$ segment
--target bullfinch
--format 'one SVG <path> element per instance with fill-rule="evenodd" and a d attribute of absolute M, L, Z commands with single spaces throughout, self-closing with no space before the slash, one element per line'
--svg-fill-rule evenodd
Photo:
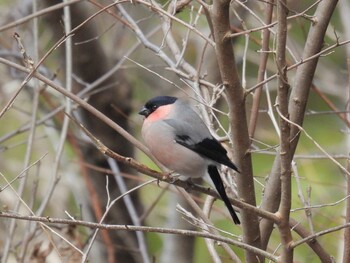
<path fill-rule="evenodd" d="M 158 96 L 148 101 L 140 111 L 139 114 L 145 116 L 142 128 L 142 136 L 148 148 L 155 158 L 167 168 L 189 178 L 197 178 L 206 176 L 208 173 L 218 192 L 228 209 L 235 224 L 240 224 L 240 221 L 231 204 L 225 190 L 224 185 L 217 168 L 221 164 L 239 172 L 238 168 L 231 161 L 228 157 L 225 149 L 211 134 L 208 128 L 197 113 L 191 107 L 186 101 L 170 96 Z"/>

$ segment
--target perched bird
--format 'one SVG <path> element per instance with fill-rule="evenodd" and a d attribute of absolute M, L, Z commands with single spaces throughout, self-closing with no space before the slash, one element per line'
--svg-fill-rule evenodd
<path fill-rule="evenodd" d="M 145 116 L 142 128 L 142 136 L 150 151 L 159 162 L 169 169 L 189 178 L 196 178 L 203 177 L 208 173 L 218 192 L 228 209 L 235 224 L 240 224 L 240 221 L 231 204 L 226 193 L 222 180 L 218 171 L 218 165 L 222 164 L 238 172 L 238 168 L 234 165 L 228 157 L 227 152 L 223 147 L 211 134 L 209 130 L 198 114 L 184 101 L 175 97 L 165 96 L 158 96 L 148 101 L 140 111 L 139 114 Z"/>

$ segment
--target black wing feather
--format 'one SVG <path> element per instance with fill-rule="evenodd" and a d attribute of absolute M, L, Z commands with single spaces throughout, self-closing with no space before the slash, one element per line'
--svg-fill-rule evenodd
<path fill-rule="evenodd" d="M 188 135 L 177 135 L 175 141 L 179 144 L 203 156 L 207 158 L 215 161 L 226 166 L 227 166 L 236 171 L 239 172 L 238 168 L 235 166 L 227 156 L 227 152 L 223 146 L 216 140 L 213 138 L 206 138 L 200 142 L 194 143 Z"/>

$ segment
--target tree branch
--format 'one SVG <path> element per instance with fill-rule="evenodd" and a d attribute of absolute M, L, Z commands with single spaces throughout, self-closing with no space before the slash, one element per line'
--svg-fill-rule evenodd
<path fill-rule="evenodd" d="M 226 89 L 229 103 L 229 113 L 231 129 L 232 133 L 231 140 L 235 148 L 233 152 L 234 159 L 242 172 L 237 178 L 237 186 L 239 197 L 253 206 L 256 205 L 254 184 L 253 180 L 251 155 L 249 150 L 250 146 L 246 117 L 244 92 L 240 82 L 235 62 L 235 58 L 230 38 L 228 36 L 230 33 L 230 23 L 229 19 L 230 1 L 214 1 L 211 11 L 211 17 L 213 25 L 215 44 L 216 42 L 216 53 L 222 82 Z M 253 246 L 260 247 L 260 235 L 258 217 L 247 210 L 241 211 L 243 234 L 243 238 L 244 242 Z M 259 262 L 259 257 L 250 251 L 246 251 L 246 262 Z M 260 262 L 263 260 L 260 257 Z"/>
<path fill-rule="evenodd" d="M 80 220 L 68 219 L 52 218 L 48 216 L 44 217 L 32 216 L 27 216 L 21 215 L 17 213 L 15 214 L 7 212 L 0 212 L 0 218 L 10 218 L 20 220 L 26 220 L 45 223 L 50 224 L 59 224 L 79 226 L 83 226 L 88 227 L 94 229 L 103 229 L 119 231 L 141 231 L 151 233 L 173 234 L 189 236 L 200 237 L 211 239 L 219 242 L 223 242 L 229 244 L 251 251 L 258 255 L 265 257 L 277 263 L 279 258 L 269 253 L 255 247 L 249 245 L 242 242 L 237 241 L 230 238 L 219 236 L 208 233 L 197 231 L 177 229 L 168 228 L 150 227 L 145 226 L 123 225 L 119 225 L 103 224 L 91 222 Z"/>
<path fill-rule="evenodd" d="M 334 259 L 329 255 L 317 240 L 318 239 L 312 239 L 305 242 L 309 245 L 309 246 L 315 253 L 318 256 L 322 263 L 334 263 Z M 295 220 L 291 218 L 290 221 L 290 228 L 300 236 L 303 238 L 307 238 L 307 237 L 312 235 L 312 233 L 311 233 L 301 226 L 301 224 Z M 348 228 L 347 228 L 345 229 L 350 229 Z M 347 262 L 345 261 L 344 261 L 342 262 Z"/>
<path fill-rule="evenodd" d="M 288 104 L 288 109 L 290 121 L 299 125 L 302 125 L 309 93 L 319 56 L 318 56 L 313 59 L 300 65 L 297 70 L 295 80 L 295 87 L 292 89 Z M 323 46 L 323 40 L 331 17 L 338 1 L 336 0 L 331 0 L 329 1 L 321 1 L 315 13 L 316 23 L 312 24 L 305 45 L 302 58 L 306 58 L 311 57 L 320 52 Z M 277 154 L 265 189 L 265 195 L 263 199 L 261 207 L 265 210 L 273 212 L 279 208 L 281 188 L 280 190 L 280 166 L 281 158 L 280 154 Z M 263 219 L 260 223 L 261 232 L 262 247 L 266 249 L 273 228 L 273 224 Z M 296 127 L 291 127 L 290 139 L 293 139 L 290 146 L 290 153 L 293 157 L 299 138 L 299 129 Z"/>
<path fill-rule="evenodd" d="M 269 54 L 268 51 L 269 51 L 270 31 L 266 27 L 262 33 L 262 41 L 261 54 L 258 72 L 257 81 L 258 84 L 263 82 L 265 78 L 266 70 L 266 66 Z M 249 135 L 252 139 L 254 136 L 257 123 L 260 101 L 263 85 L 261 85 L 253 92 L 253 100 L 252 104 L 251 111 L 249 126 Z M 265 23 L 270 24 L 272 19 L 273 7 L 274 0 L 269 0 L 266 4 L 266 12 Z"/>
<path fill-rule="evenodd" d="M 278 212 L 281 218 L 280 224 L 278 225 L 282 243 L 282 262 L 289 263 L 293 263 L 293 250 L 288 246 L 292 240 L 291 232 L 289 226 L 289 220 L 291 205 L 291 167 L 292 155 L 290 149 L 290 128 L 288 120 L 289 116 L 288 109 L 288 99 L 289 87 L 286 68 L 287 68 L 286 61 L 287 25 L 287 19 L 288 9 L 286 5 L 288 1 L 284 0 L 277 0 L 277 13 L 278 27 L 277 36 L 276 59 L 278 74 L 278 92 L 277 96 L 278 100 L 276 109 L 280 116 L 280 165 L 281 175 L 280 173 L 281 183 L 281 200 Z"/>

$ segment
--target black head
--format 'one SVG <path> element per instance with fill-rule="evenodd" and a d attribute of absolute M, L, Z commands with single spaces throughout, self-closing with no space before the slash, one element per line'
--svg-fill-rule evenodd
<path fill-rule="evenodd" d="M 139 112 L 139 114 L 144 116 L 147 117 L 157 109 L 158 107 L 166 105 L 173 104 L 177 99 L 176 97 L 166 96 L 157 96 L 159 97 L 155 97 L 149 100 Z"/>

